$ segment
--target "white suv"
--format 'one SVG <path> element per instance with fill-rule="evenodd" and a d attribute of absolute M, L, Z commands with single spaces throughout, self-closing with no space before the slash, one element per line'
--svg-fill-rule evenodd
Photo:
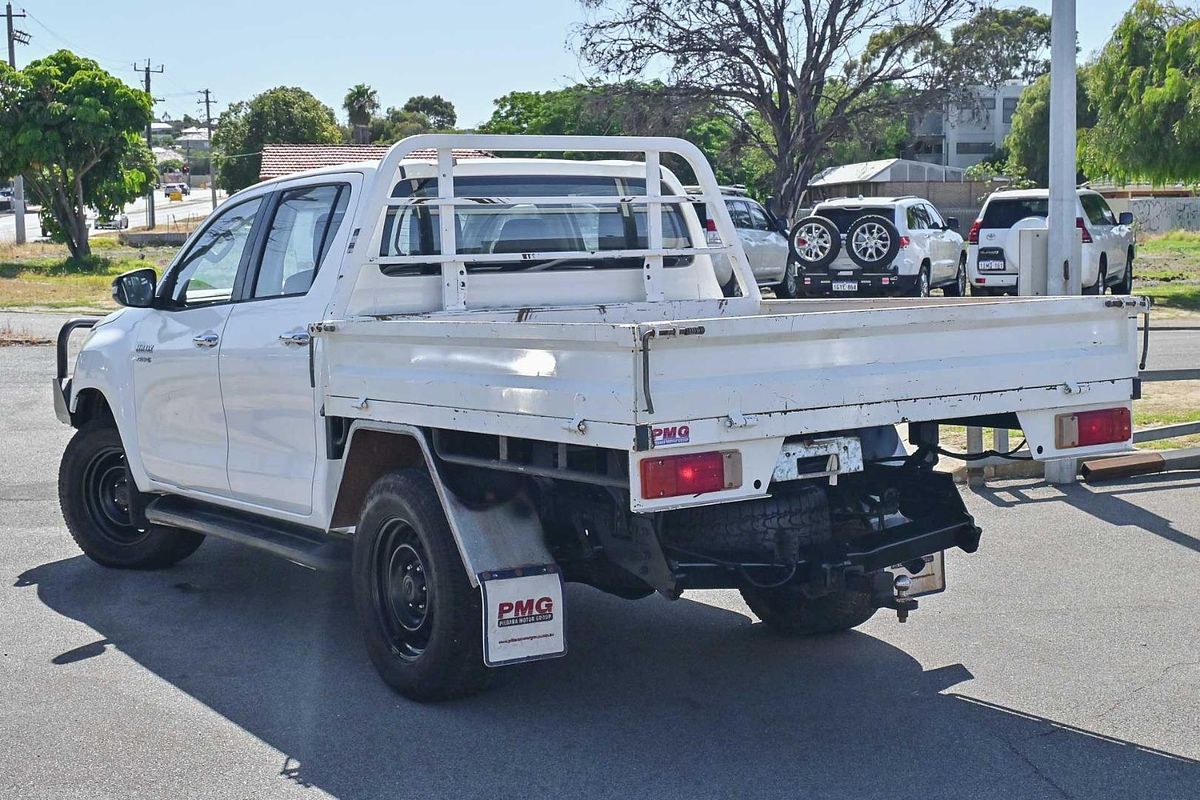
<path fill-rule="evenodd" d="M 972 294 L 1017 294 L 1019 229 L 1046 227 L 1049 192 L 1045 189 L 999 191 L 990 195 L 968 233 L 967 244 L 967 265 Z M 1126 212 L 1116 217 L 1101 194 L 1091 190 L 1077 190 L 1076 222 L 1082 236 L 1082 270 L 1081 283 L 1085 294 L 1103 293 L 1109 286 L 1115 294 L 1131 294 L 1135 245 L 1132 215 Z"/>
<path fill-rule="evenodd" d="M 788 238 L 796 268 L 790 270 L 785 286 L 795 280 L 795 290 L 804 295 L 888 294 L 893 295 L 928 296 L 932 289 L 941 287 L 947 296 L 962 296 L 966 291 L 966 273 L 963 243 L 957 218 L 943 218 L 930 202 L 917 197 L 885 198 L 858 198 L 831 199 L 815 206 L 811 215 L 794 224 Z"/>

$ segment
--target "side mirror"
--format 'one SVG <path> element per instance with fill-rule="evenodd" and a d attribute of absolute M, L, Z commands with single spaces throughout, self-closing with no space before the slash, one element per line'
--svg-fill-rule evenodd
<path fill-rule="evenodd" d="M 1119 213 L 1119 225 L 1132 225 L 1134 222 L 1134 217 L 1132 212 L 1127 211 Z"/>
<path fill-rule="evenodd" d="M 960 222 L 959 218 L 955 217 L 947 217 L 945 220 L 947 229 L 955 231 L 960 231 Z"/>
<path fill-rule="evenodd" d="M 112 285 L 112 297 L 119 305 L 137 308 L 147 308 L 152 307 L 155 297 L 156 281 L 157 277 L 155 271 L 151 268 L 142 268 L 123 273 L 115 278 Z"/>

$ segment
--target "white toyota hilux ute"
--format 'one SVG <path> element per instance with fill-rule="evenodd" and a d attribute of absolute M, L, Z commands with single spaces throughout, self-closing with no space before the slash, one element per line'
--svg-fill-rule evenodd
<path fill-rule="evenodd" d="M 195 232 L 161 278 L 143 269 L 116 278 L 113 296 L 125 307 L 101 320 L 72 320 L 59 335 L 55 411 L 77 430 L 63 455 L 58 485 L 67 528 L 87 555 L 110 568 L 161 568 L 190 555 L 207 535 L 234 540 L 315 568 L 348 569 L 367 651 L 386 683 L 413 699 L 459 696 L 485 686 L 495 667 L 565 653 L 563 581 L 581 582 L 630 599 L 704 588 L 737 588 L 767 626 L 794 635 L 847 630 L 887 607 L 904 620 L 922 596 L 944 589 L 943 551 L 975 551 L 981 535 L 947 474 L 936 472 L 939 423 L 1020 427 L 1037 459 L 1105 453 L 1129 447 L 1131 398 L 1137 393 L 1137 298 L 762 300 L 710 167 L 694 145 L 675 139 L 631 137 L 516 137 L 436 134 L 401 140 L 378 162 L 336 167 L 261 183 L 231 197 Z M 466 158 L 488 152 L 640 153 L 633 161 Z M 711 264 L 717 254 L 731 258 L 742 296 L 723 298 Z M 670 152 L 688 162 L 701 188 L 689 195 L 659 160 Z M 67 351 L 72 329 L 92 328 L 71 369 Z M 710 208 L 719 237 L 710 242 L 692 206 Z M 907 448 L 894 426 L 907 423 Z"/>

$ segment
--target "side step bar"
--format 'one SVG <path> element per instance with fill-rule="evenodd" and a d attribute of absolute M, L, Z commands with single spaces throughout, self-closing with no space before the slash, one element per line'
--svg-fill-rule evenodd
<path fill-rule="evenodd" d="M 153 524 L 179 528 L 243 544 L 284 558 L 306 568 L 322 571 L 338 571 L 348 563 L 350 549 L 348 541 L 316 530 L 173 496 L 161 496 L 149 503 L 145 510 L 146 519 Z"/>

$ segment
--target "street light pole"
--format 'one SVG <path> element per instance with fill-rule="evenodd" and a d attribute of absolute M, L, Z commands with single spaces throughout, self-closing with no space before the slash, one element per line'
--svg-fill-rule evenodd
<path fill-rule="evenodd" d="M 1076 0 L 1052 0 L 1050 122 L 1047 293 L 1051 295 L 1077 295 L 1081 293 L 1081 264 L 1077 263 L 1075 240 L 1079 236 L 1076 225 L 1076 68 Z"/>
<path fill-rule="evenodd" d="M 15 232 L 15 242 L 23 245 L 26 241 L 24 187 L 23 176 L 16 175 L 13 182 L 12 210 L 14 214 Z M 14 18 L 21 18 L 27 15 L 23 13 L 14 13 L 11 2 L 6 4 L 8 62 L 10 67 L 16 69 L 15 45 L 19 39 L 23 43 L 28 44 L 29 39 L 28 35 L 14 28 Z"/>

